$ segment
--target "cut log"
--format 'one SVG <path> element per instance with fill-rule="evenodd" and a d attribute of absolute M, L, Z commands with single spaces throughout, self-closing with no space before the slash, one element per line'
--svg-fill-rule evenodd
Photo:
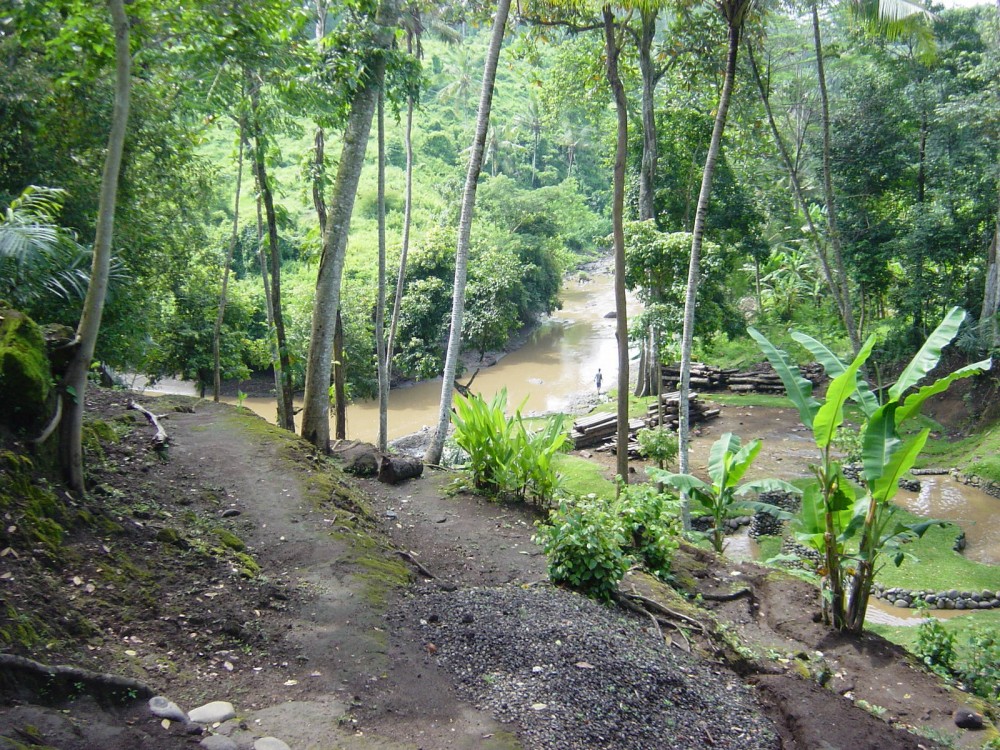
<path fill-rule="evenodd" d="M 408 479 L 416 478 L 422 475 L 424 465 L 422 461 L 416 458 L 405 456 L 392 456 L 382 455 L 379 459 L 378 478 L 380 482 L 393 485 Z"/>

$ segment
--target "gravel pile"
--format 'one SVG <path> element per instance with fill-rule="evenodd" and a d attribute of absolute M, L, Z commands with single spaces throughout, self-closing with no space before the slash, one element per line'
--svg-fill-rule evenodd
<path fill-rule="evenodd" d="M 762 715 L 749 689 L 731 671 L 713 667 L 675 649 L 662 647 L 649 624 L 571 593 L 547 587 L 528 589 L 504 587 L 418 594 L 404 602 L 397 616 L 421 635 L 437 663 L 452 674 L 461 694 L 482 709 L 491 711 L 499 720 L 519 726 L 523 747 L 539 750 L 693 748 L 773 749 L 781 746 L 771 722 Z"/>

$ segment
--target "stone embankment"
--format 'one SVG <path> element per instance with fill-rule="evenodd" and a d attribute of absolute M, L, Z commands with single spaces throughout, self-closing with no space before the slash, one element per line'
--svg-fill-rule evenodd
<path fill-rule="evenodd" d="M 945 591 L 913 590 L 896 587 L 886 588 L 876 582 L 873 591 L 874 596 L 900 608 L 913 608 L 923 605 L 932 609 L 964 610 L 979 609 L 991 609 L 1000 607 L 1000 591 L 984 590 L 980 592 L 972 592 L 953 589 Z"/>

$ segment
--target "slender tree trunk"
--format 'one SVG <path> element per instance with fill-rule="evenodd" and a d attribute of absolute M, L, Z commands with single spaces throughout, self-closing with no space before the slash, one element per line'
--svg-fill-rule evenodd
<path fill-rule="evenodd" d="M 748 59 L 767 117 L 773 138 L 788 174 L 794 198 L 805 219 L 808 233 L 821 266 L 826 283 L 833 295 L 842 323 L 847 331 L 848 327 L 850 301 L 842 298 L 840 285 L 836 282 L 828 261 L 826 249 L 820 234 L 813 221 L 805 196 L 798 178 L 798 171 L 780 134 L 770 104 L 770 98 L 764 85 L 751 45 L 747 44 Z M 759 262 L 757 262 L 756 284 L 757 290 L 758 310 L 763 310 L 760 286 Z"/>
<path fill-rule="evenodd" d="M 102 176 L 90 280 L 76 334 L 77 348 L 64 376 L 62 389 L 63 413 L 60 429 L 59 450 L 60 466 L 70 489 L 79 493 L 84 493 L 82 435 L 84 402 L 87 377 L 96 346 L 109 279 L 117 190 L 129 114 L 131 62 L 129 24 L 122 0 L 108 0 L 115 40 L 115 94 L 106 156 Z"/>
<path fill-rule="evenodd" d="M 266 167 L 264 135 L 261 131 L 259 97 L 259 81 L 250 80 L 250 86 L 253 167 L 259 194 L 263 207 L 268 240 L 270 261 L 270 299 L 274 334 L 278 357 L 277 365 L 276 390 L 278 425 L 294 432 L 290 363 L 285 335 L 281 303 L 280 270 L 280 250 L 278 242 L 277 222 L 272 193 L 270 187 Z"/>
<path fill-rule="evenodd" d="M 1000 179 L 997 184 L 998 194 L 998 203 L 993 238 L 987 250 L 987 267 L 983 306 L 980 318 L 980 324 L 984 329 L 989 347 L 994 348 L 1000 346 L 1000 332 L 998 328 L 997 314 L 1000 307 Z M 998 1 L 998 13 L 1000 13 L 1000 1 Z"/>
<path fill-rule="evenodd" d="M 280 362 L 278 354 L 278 349 L 274 334 L 274 319 L 272 298 L 270 292 L 267 257 L 264 247 L 264 227 L 262 211 L 262 202 L 258 194 L 256 202 L 258 263 L 260 268 L 268 327 L 268 344 L 276 395 L 282 393 L 282 384 Z M 279 408 L 283 400 L 279 397 L 277 401 Z"/>
<path fill-rule="evenodd" d="M 392 313 L 386 350 L 386 359 L 391 373 L 391 368 L 405 282 L 405 277 L 410 237 L 412 213 L 413 154 L 412 141 L 412 130 L 414 103 L 412 96 L 407 99 L 407 115 L 404 136 L 404 140 L 406 156 L 405 195 L 404 215 L 400 258 Z"/>
<path fill-rule="evenodd" d="M 379 7 L 377 21 L 380 28 L 375 40 L 365 83 L 355 94 L 346 125 L 340 163 L 329 208 L 329 215 L 317 279 L 307 366 L 302 427 L 302 436 L 322 450 L 329 451 L 329 388 L 331 377 L 334 329 L 341 301 L 341 284 L 350 222 L 378 94 L 383 85 L 385 73 L 385 53 L 392 45 L 395 25 L 399 12 L 397 0 L 383 0 Z"/>
<path fill-rule="evenodd" d="M 844 305 L 844 319 L 854 356 L 860 351 L 861 344 L 858 332 L 854 322 L 849 284 L 844 263 L 837 218 L 836 202 L 832 184 L 830 115 L 828 94 L 825 73 L 817 3 L 812 3 L 812 21 L 818 80 L 821 102 L 821 120 L 823 135 L 823 150 L 822 154 L 824 199 L 826 205 L 829 242 L 833 250 L 836 279 Z"/>
<path fill-rule="evenodd" d="M 615 276 L 614 283 L 616 314 L 616 331 L 618 354 L 616 472 L 623 483 L 628 483 L 628 450 L 629 434 L 628 417 L 629 395 L 629 362 L 627 317 L 625 287 L 625 260 L 623 220 L 624 206 L 625 172 L 627 153 L 628 123 L 627 103 L 618 68 L 619 47 L 615 38 L 615 19 L 610 5 L 605 5 L 602 10 L 606 52 L 606 75 L 614 97 L 617 120 L 617 138 L 613 176 L 612 221 Z"/>
<path fill-rule="evenodd" d="M 689 473 L 689 413 L 690 373 L 696 299 L 700 269 L 700 255 L 705 227 L 712 182 L 735 80 L 739 45 L 742 26 L 742 12 L 738 12 L 735 19 L 729 19 L 727 64 L 723 88 L 720 95 L 709 148 L 706 158 L 695 216 L 685 301 L 681 353 L 679 397 L 679 473 Z M 683 526 L 685 530 L 690 530 L 690 510 L 688 498 L 684 494 L 682 506 Z"/>
<path fill-rule="evenodd" d="M 483 155 L 488 130 L 498 62 L 511 2 L 507 0 L 499 0 L 493 23 L 490 43 L 486 57 L 476 127 L 463 195 L 456 249 L 456 266 L 453 290 L 453 304 L 443 377 L 437 429 L 426 451 L 424 459 L 426 463 L 434 465 L 439 464 L 449 426 L 454 384 L 460 351 L 471 227 L 479 175 L 482 167 Z"/>
<path fill-rule="evenodd" d="M 334 362 L 333 382 L 335 397 L 335 439 L 340 440 L 346 439 L 346 370 L 344 362 L 344 336 L 341 310 L 337 309 L 334 330 L 333 348 Z"/>
<path fill-rule="evenodd" d="M 658 145 L 655 112 L 655 90 L 658 76 L 652 58 L 652 46 L 655 37 L 657 10 L 642 10 L 639 52 L 639 61 L 642 84 L 642 99 L 641 104 L 642 114 L 643 144 L 639 191 L 639 220 L 655 219 L 655 185 L 658 156 Z"/>
<path fill-rule="evenodd" d="M 385 209 L 385 148 L 384 125 L 384 98 L 380 91 L 377 108 L 378 172 L 377 179 L 378 249 L 378 287 L 375 320 L 375 327 L 378 383 L 379 391 L 379 423 L 377 441 L 378 449 L 386 453 L 388 445 L 388 404 L 389 390 L 388 363 L 386 357 L 386 342 L 384 336 L 384 325 L 386 297 L 386 242 Z"/>
<path fill-rule="evenodd" d="M 213 334 L 213 400 L 219 403 L 221 387 L 221 332 L 227 301 L 227 293 L 233 255 L 239 239 L 239 211 L 242 181 L 244 145 L 244 125 L 241 117 L 239 125 L 238 169 L 236 181 L 236 193 L 234 201 L 234 214 L 232 232 L 225 262 L 219 304 Z"/>

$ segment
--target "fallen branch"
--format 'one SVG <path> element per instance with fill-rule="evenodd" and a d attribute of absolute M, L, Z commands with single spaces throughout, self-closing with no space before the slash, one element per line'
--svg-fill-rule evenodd
<path fill-rule="evenodd" d="M 427 578 L 436 580 L 437 577 L 418 561 L 412 553 L 401 550 L 396 550 L 397 554 L 410 563 L 416 568 L 420 574 Z"/>
<path fill-rule="evenodd" d="M 752 591 L 745 587 L 734 592 L 724 594 L 712 593 L 701 593 L 702 599 L 708 601 L 726 602 L 735 600 L 745 596 L 752 599 L 753 595 Z"/>
<path fill-rule="evenodd" d="M 136 410 L 143 414 L 155 429 L 156 431 L 151 441 L 153 448 L 158 451 L 165 450 L 169 443 L 169 437 L 166 431 L 162 426 L 158 418 L 151 412 L 130 399 L 127 404 L 127 408 L 131 410 Z"/>

